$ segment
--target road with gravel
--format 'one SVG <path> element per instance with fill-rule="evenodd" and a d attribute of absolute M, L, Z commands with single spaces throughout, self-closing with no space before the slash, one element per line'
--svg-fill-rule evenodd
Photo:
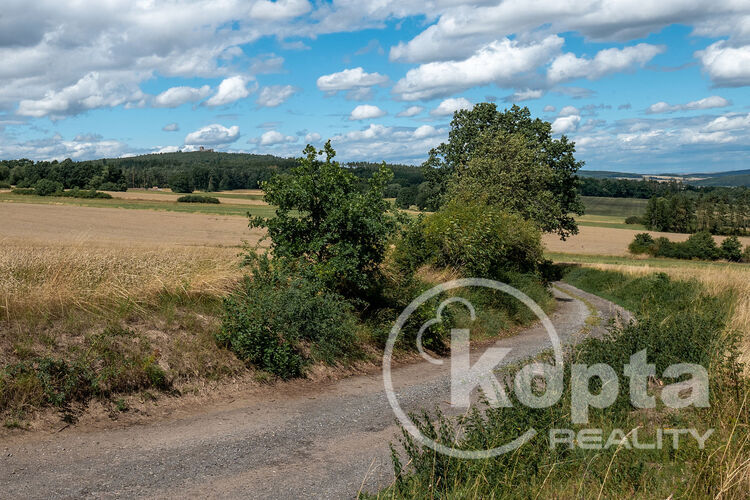
<path fill-rule="evenodd" d="M 280 390 L 271 397 L 253 395 L 194 413 L 118 429 L 86 430 L 73 426 L 58 434 L 34 435 L 0 444 L 0 498 L 107 498 L 111 497 L 188 498 L 353 498 L 361 491 L 373 492 L 393 481 L 388 444 L 397 440 L 399 429 L 385 394 L 381 373 L 348 377 L 304 392 Z M 601 334 L 609 320 L 627 314 L 614 304 L 560 282 L 553 289 L 559 307 L 549 316 L 564 344 L 572 343 L 582 336 Z M 450 390 L 449 363 L 437 365 L 422 361 L 394 368 L 393 378 L 398 399 L 404 411 L 436 408 L 451 410 L 444 394 Z M 551 347 L 548 335 L 540 323 L 489 345 L 513 348 L 503 362 L 519 361 Z"/>

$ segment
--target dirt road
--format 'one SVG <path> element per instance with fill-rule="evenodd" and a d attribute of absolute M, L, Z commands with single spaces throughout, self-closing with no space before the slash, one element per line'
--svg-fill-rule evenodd
<path fill-rule="evenodd" d="M 7 498 L 177 497 L 306 498 L 354 498 L 361 489 L 372 492 L 392 481 L 388 443 L 396 439 L 398 428 L 384 392 L 381 373 L 348 378 L 306 394 L 281 392 L 262 398 L 255 396 L 191 415 L 117 430 L 84 432 L 73 427 L 53 436 L 33 436 L 0 444 L 0 496 Z M 449 362 L 440 366 L 425 362 L 394 368 L 393 377 L 400 404 L 407 411 L 437 406 L 448 410 L 445 395 L 449 387 Z M 585 333 L 591 305 L 597 310 L 603 324 L 621 310 L 609 302 L 560 283 L 571 295 L 554 290 L 560 305 L 551 318 L 563 343 L 573 342 Z M 517 361 L 549 347 L 547 333 L 537 325 L 493 345 L 513 348 L 506 362 Z M 588 305 L 575 297 L 584 297 Z"/>

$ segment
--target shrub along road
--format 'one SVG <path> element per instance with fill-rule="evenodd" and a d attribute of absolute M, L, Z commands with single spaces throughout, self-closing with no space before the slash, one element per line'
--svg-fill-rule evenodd
<path fill-rule="evenodd" d="M 344 379 L 313 392 L 276 392 L 270 397 L 253 396 L 220 408 L 202 409 L 192 415 L 116 430 L 87 432 L 73 427 L 55 435 L 22 437 L 0 445 L 0 482 L 3 486 L 3 496 L 39 498 L 133 496 L 165 497 L 354 498 L 360 489 L 371 492 L 389 484 L 393 479 L 388 442 L 396 441 L 399 431 L 383 390 L 381 373 Z M 600 334 L 610 319 L 626 312 L 612 303 L 563 283 L 554 290 L 559 306 L 551 318 L 563 343 L 572 343 L 582 335 Z M 450 364 L 436 365 L 423 362 L 395 368 L 392 376 L 404 411 L 439 408 L 450 412 L 444 396 L 450 385 Z M 540 324 L 491 345 L 514 348 L 504 360 L 510 364 L 549 348 L 548 336 Z M 473 360 L 488 345 L 474 349 Z M 600 321 L 590 321 L 590 315 L 599 315 Z"/>

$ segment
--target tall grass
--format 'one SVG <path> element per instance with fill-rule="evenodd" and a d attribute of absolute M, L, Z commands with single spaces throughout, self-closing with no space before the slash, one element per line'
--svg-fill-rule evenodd
<path fill-rule="evenodd" d="M 673 281 L 665 275 L 636 276 L 588 269 L 573 271 L 566 280 L 582 288 L 609 297 L 636 312 L 639 322 L 611 332 L 607 339 L 588 339 L 571 351 L 569 358 L 588 365 L 604 361 L 618 370 L 633 353 L 647 347 L 650 363 L 657 364 L 657 377 L 650 388 L 657 393 L 662 382 L 658 377 L 666 365 L 677 362 L 698 362 L 709 368 L 712 407 L 674 410 L 661 406 L 647 411 L 630 406 L 627 379 L 619 372 L 621 390 L 615 403 L 604 410 L 592 410 L 589 423 L 581 427 L 603 429 L 605 438 L 612 429 L 641 429 L 641 438 L 653 440 L 656 428 L 677 428 L 716 429 L 703 450 L 693 443 L 684 443 L 679 449 L 629 450 L 620 445 L 602 450 L 551 448 L 544 438 L 537 438 L 512 453 L 482 460 L 465 460 L 440 455 L 414 441 L 408 433 L 403 432 L 403 454 L 394 449 L 393 460 L 397 481 L 379 497 L 422 498 L 745 498 L 750 488 L 750 413 L 747 402 L 750 387 L 737 362 L 738 352 L 729 326 L 737 296 L 731 289 L 710 290 L 697 281 Z M 514 407 L 474 411 L 459 421 L 461 432 L 456 434 L 456 423 L 439 415 L 424 414 L 414 418 L 422 432 L 436 441 L 465 449 L 483 449 L 507 442 L 531 425 L 543 435 L 551 428 L 570 428 L 570 390 L 566 389 L 561 402 L 547 409 L 531 409 L 515 403 Z"/>

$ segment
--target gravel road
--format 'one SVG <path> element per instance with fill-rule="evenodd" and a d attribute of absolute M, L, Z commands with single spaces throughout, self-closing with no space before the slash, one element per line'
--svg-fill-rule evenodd
<path fill-rule="evenodd" d="M 73 427 L 56 435 L 34 436 L 0 444 L 0 496 L 4 498 L 107 498 L 111 497 L 192 498 L 353 498 L 361 490 L 372 492 L 392 481 L 388 444 L 396 439 L 398 428 L 384 392 L 381 373 L 347 378 L 307 393 L 286 394 L 282 392 L 270 399 L 251 396 L 226 407 L 215 407 L 196 414 L 113 430 L 84 431 Z M 438 406 L 450 410 L 448 403 L 450 362 L 440 366 L 423 362 L 395 368 L 392 376 L 401 406 L 407 411 Z M 609 302 L 560 282 L 554 292 L 560 306 L 550 317 L 563 343 L 572 343 L 583 333 L 592 306 L 605 323 L 623 310 Z M 512 347 L 507 363 L 519 360 L 550 347 L 546 332 L 539 324 L 492 344 L 499 347 Z M 597 327 L 586 334 L 600 334 L 603 327 Z"/>

